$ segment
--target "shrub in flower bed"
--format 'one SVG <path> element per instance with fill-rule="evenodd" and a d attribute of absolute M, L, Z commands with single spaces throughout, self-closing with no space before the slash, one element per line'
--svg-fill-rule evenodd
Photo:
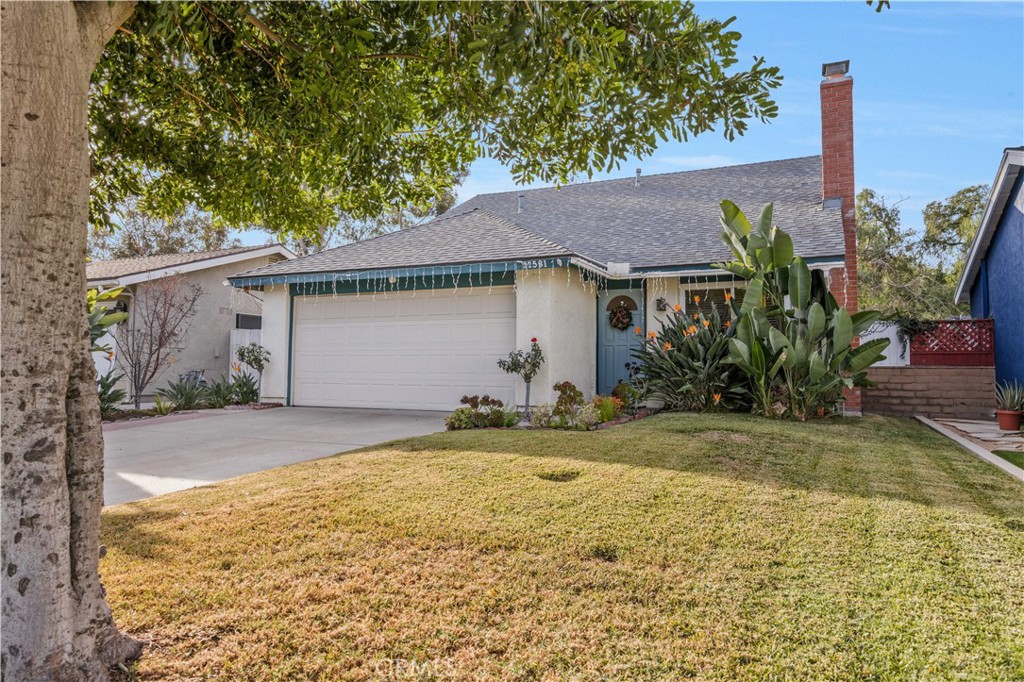
<path fill-rule="evenodd" d="M 612 421 L 621 415 L 623 404 L 620 398 L 609 396 L 597 396 L 590 402 L 585 402 L 581 391 L 572 382 L 566 381 L 554 385 L 553 389 L 559 394 L 555 403 L 543 403 L 532 410 L 530 421 L 531 425 L 538 428 L 553 428 L 583 430 L 592 430 L 602 423 Z"/>
<path fill-rule="evenodd" d="M 503 401 L 488 395 L 480 396 L 464 396 L 459 402 L 465 406 L 457 409 L 445 419 L 446 430 L 457 430 L 490 427 L 498 428 L 515 426 L 519 421 L 519 415 L 513 410 L 505 410 Z"/>

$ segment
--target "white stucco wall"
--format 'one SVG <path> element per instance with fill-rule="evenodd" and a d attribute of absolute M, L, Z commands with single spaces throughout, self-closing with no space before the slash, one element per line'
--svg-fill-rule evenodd
<path fill-rule="evenodd" d="M 596 388 L 596 290 L 593 284 L 583 283 L 576 269 L 557 268 L 553 269 L 518 271 L 516 285 L 516 331 L 517 349 L 529 349 L 531 337 L 537 337 L 546 360 L 531 385 L 531 405 L 554 401 L 552 385 L 565 380 L 571 381 L 580 388 L 588 399 L 594 395 Z M 517 384 L 517 401 L 521 406 L 525 401 L 525 387 L 521 381 Z"/>
<path fill-rule="evenodd" d="M 651 278 L 647 280 L 647 288 L 645 309 L 646 327 L 648 331 L 660 331 L 662 321 L 672 314 L 675 305 L 682 304 L 682 295 L 678 277 L 671 277 L 667 278 Z M 656 308 L 656 303 L 659 298 L 665 298 L 668 310 L 659 312 Z"/>
<path fill-rule="evenodd" d="M 289 346 L 289 296 L 287 284 L 266 289 L 263 294 L 262 344 L 271 354 L 270 361 L 264 370 L 261 389 L 262 399 L 268 402 L 285 402 L 287 394 Z"/>

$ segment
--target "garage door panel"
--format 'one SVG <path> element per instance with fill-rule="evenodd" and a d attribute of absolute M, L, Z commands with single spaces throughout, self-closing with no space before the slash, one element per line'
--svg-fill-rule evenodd
<path fill-rule="evenodd" d="M 446 410 L 456 407 L 462 395 L 487 393 L 510 403 L 513 397 L 513 379 L 498 369 L 495 361 L 506 356 L 515 343 L 515 298 L 510 286 L 469 290 L 378 294 L 375 301 L 367 294 L 296 299 L 293 345 L 293 402 L 297 405 L 311 405 Z"/>

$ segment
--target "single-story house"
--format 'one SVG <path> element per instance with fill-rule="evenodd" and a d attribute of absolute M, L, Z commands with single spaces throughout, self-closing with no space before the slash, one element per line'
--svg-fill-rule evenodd
<path fill-rule="evenodd" d="M 278 244 L 208 251 L 89 262 L 86 267 L 87 285 L 89 289 L 106 289 L 122 287 L 126 290 L 116 303 L 130 315 L 123 324 L 133 325 L 132 311 L 133 301 L 150 283 L 175 275 L 182 275 L 187 283 L 201 287 L 202 294 L 185 338 L 176 351 L 174 364 L 146 389 L 147 396 L 188 371 L 205 371 L 206 377 L 214 379 L 229 371 L 231 360 L 230 337 L 233 329 L 260 329 L 262 325 L 262 300 L 258 291 L 243 292 L 225 285 L 229 276 L 242 270 L 258 268 L 295 258 L 295 254 Z M 94 353 L 98 373 L 103 374 L 116 365 L 116 359 L 105 353 Z M 102 341 L 116 352 L 116 332 Z"/>
<path fill-rule="evenodd" d="M 546 360 L 532 385 L 532 402 L 550 401 L 555 382 L 570 380 L 588 395 L 609 393 L 617 383 L 628 379 L 627 363 L 638 339 L 633 327 L 655 328 L 678 302 L 687 311 L 725 303 L 725 294 L 743 285 L 711 266 L 731 256 L 720 237 L 719 201 L 729 198 L 755 217 L 765 203 L 774 202 L 776 222 L 792 234 L 798 254 L 828 274 L 838 299 L 855 308 L 857 296 L 853 153 L 852 85 L 847 62 L 824 65 L 821 87 L 822 155 L 694 171 L 634 177 L 476 196 L 431 222 L 380 237 L 248 271 L 229 278 L 234 287 L 264 292 L 263 343 L 274 355 L 262 379 L 264 398 L 296 405 L 450 410 L 464 394 L 489 394 L 510 403 L 524 403 L 523 384 L 499 370 L 496 361 L 538 339 Z M 623 330 L 610 325 L 610 312 L 622 306 L 630 310 L 631 324 Z"/>
<path fill-rule="evenodd" d="M 1024 147 L 1013 147 L 1005 150 L 975 237 L 971 245 L 955 295 L 957 304 L 970 303 L 972 318 L 993 318 L 996 380 L 1002 382 L 1017 380 L 1024 382 L 1024 250 Z"/>

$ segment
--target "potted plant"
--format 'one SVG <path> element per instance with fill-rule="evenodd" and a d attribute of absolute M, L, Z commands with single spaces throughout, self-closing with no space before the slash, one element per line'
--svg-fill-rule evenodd
<path fill-rule="evenodd" d="M 996 412 L 999 428 L 1006 431 L 1018 431 L 1021 427 L 1022 413 L 1024 413 L 1024 386 L 1018 380 L 1011 382 L 1005 382 L 996 385 L 996 399 L 997 407 Z"/>

